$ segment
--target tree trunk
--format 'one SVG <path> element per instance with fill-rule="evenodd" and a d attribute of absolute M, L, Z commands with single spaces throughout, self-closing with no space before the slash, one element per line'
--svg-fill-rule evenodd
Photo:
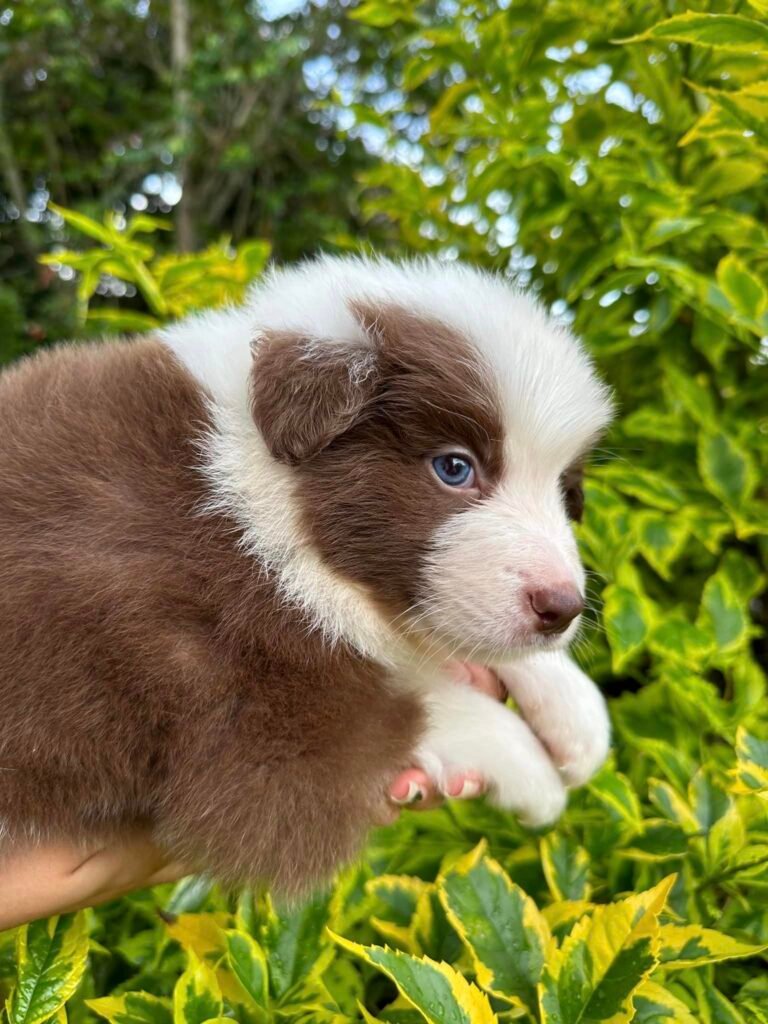
<path fill-rule="evenodd" d="M 20 239 L 26 253 L 32 260 L 36 260 L 37 254 L 37 247 L 35 233 L 31 225 L 26 219 L 25 215 L 27 207 L 28 194 L 23 182 L 16 159 L 12 141 L 7 131 L 4 107 L 4 99 L 2 87 L 0 83 L 0 169 L 10 199 L 19 212 L 18 226 Z"/>
<path fill-rule="evenodd" d="M 173 81 L 173 94 L 175 129 L 180 148 L 180 153 L 176 167 L 176 175 L 182 190 L 182 196 L 176 208 L 176 239 L 178 249 L 184 253 L 195 248 L 193 189 L 189 170 L 190 164 L 192 133 L 190 94 L 186 80 L 189 62 L 189 11 L 188 0 L 171 0 L 171 50 Z"/>

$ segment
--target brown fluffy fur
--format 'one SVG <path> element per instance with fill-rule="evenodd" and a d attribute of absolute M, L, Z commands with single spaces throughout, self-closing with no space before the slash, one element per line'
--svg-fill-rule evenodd
<path fill-rule="evenodd" d="M 268 579 L 238 546 L 238 529 L 224 515 L 201 512 L 208 496 L 199 466 L 199 439 L 210 426 L 204 399 L 192 378 L 158 342 L 146 341 L 63 348 L 28 361 L 0 377 L 0 847 L 56 835 L 81 837 L 147 821 L 171 853 L 226 880 L 263 879 L 292 892 L 325 877 L 355 852 L 381 808 L 387 783 L 408 760 L 421 730 L 420 709 L 410 698 L 391 693 L 381 670 L 340 645 L 331 650 L 296 611 L 282 605 Z M 392 413 L 353 432 L 330 461 L 302 462 L 302 490 L 307 507 L 322 506 L 313 535 L 331 563 L 395 601 L 405 598 L 404 578 L 424 527 L 417 525 L 410 556 L 391 547 L 370 571 L 360 563 L 376 547 L 375 522 L 368 530 L 363 520 L 383 493 L 364 489 L 365 448 L 389 436 L 401 411 L 419 423 L 414 398 L 389 396 Z M 399 530 L 404 494 L 381 511 Z M 276 419 L 281 397 L 262 394 L 261 414 Z M 280 452 L 294 461 L 307 455 L 296 435 Z M 338 474 L 347 474 L 346 498 L 331 493 Z M 353 527 L 333 521 L 361 506 Z M 350 422 L 342 416 L 322 443 Z M 396 460 L 381 471 L 400 471 Z M 329 373 L 331 393 L 340 381 Z"/>

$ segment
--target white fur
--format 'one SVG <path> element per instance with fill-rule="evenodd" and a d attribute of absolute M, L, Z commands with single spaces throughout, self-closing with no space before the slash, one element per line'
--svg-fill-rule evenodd
<path fill-rule="evenodd" d="M 523 658 L 501 668 L 499 674 L 528 724 L 544 745 L 566 784 L 570 786 L 579 786 L 586 782 L 605 761 L 610 747 L 610 724 L 604 699 L 592 680 L 563 652 L 553 651 Z"/>
<path fill-rule="evenodd" d="M 450 779 L 467 771 L 479 772 L 487 783 L 491 799 L 500 806 L 518 813 L 525 823 L 535 826 L 551 823 L 561 814 L 566 802 L 565 788 L 545 749 L 525 722 L 491 697 L 458 683 L 450 682 L 429 694 L 425 701 L 428 719 L 427 731 L 416 754 L 417 760 L 442 793 L 447 794 Z"/>
<path fill-rule="evenodd" d="M 302 532 L 291 469 L 273 460 L 247 408 L 252 343 L 266 330 L 294 330 L 323 345 L 370 343 L 351 308 L 352 300 L 393 303 L 446 322 L 469 339 L 488 368 L 504 418 L 505 476 L 490 498 L 448 520 L 436 533 L 431 559 L 420 569 L 427 595 L 419 614 L 443 641 L 432 648 L 436 658 L 454 654 L 503 661 L 529 653 L 534 642 L 528 593 L 536 585 L 574 584 L 583 590 L 583 573 L 558 486 L 561 472 L 588 448 L 610 417 L 610 400 L 579 343 L 529 297 L 514 290 L 505 280 L 461 265 L 428 260 L 399 264 L 379 260 L 326 258 L 265 275 L 241 308 L 199 315 L 167 329 L 161 336 L 208 393 L 214 428 L 203 449 L 212 491 L 211 507 L 231 513 L 242 530 L 244 545 L 275 579 L 284 598 L 298 606 L 331 643 L 345 641 L 367 657 L 396 669 L 401 682 L 422 692 L 428 704 L 430 726 L 418 757 L 442 787 L 450 774 L 462 769 L 484 773 L 499 803 L 520 812 L 531 824 L 549 821 L 563 809 L 566 783 L 583 782 L 606 755 L 609 734 L 604 705 L 592 683 L 564 655 L 542 654 L 503 668 L 504 679 L 529 724 L 484 695 L 447 682 L 433 667 L 416 666 L 398 631 L 385 621 L 362 589 L 332 573 Z M 349 367 L 353 379 L 371 372 L 370 360 Z M 568 641 L 576 625 L 558 641 Z"/>

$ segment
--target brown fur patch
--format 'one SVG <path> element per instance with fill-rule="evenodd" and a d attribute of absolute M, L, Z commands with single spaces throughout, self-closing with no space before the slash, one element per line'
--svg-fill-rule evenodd
<path fill-rule="evenodd" d="M 331 651 L 299 615 L 278 599 L 272 586 L 237 547 L 238 530 L 226 517 L 199 512 L 207 497 L 197 443 L 210 424 L 201 391 L 185 369 L 158 342 L 141 342 L 62 348 L 26 362 L 0 376 L 0 824 L 0 841 L 112 832 L 138 820 L 149 821 L 171 853 L 226 880 L 263 879 L 291 892 L 325 878 L 356 851 L 381 809 L 388 782 L 408 761 L 421 727 L 420 710 L 410 699 L 390 693 L 380 670 L 340 646 Z"/>
<path fill-rule="evenodd" d="M 427 459 L 451 447 L 468 448 L 478 457 L 485 488 L 490 489 L 502 473 L 502 421 L 495 401 L 492 377 L 467 339 L 440 321 L 417 315 L 395 305 L 373 307 L 359 303 L 353 310 L 371 339 L 376 366 L 363 385 L 356 420 L 297 465 L 298 494 L 304 509 L 307 532 L 327 562 L 343 575 L 364 585 L 393 612 L 399 613 L 418 600 L 419 571 L 433 534 L 448 517 L 467 507 L 473 499 L 464 492 L 451 492 L 435 483 Z M 268 338 L 265 349 L 284 359 L 281 367 L 270 361 L 270 372 L 285 382 L 296 372 L 292 346 L 281 335 L 272 346 Z M 270 419 L 269 394 L 262 390 L 260 423 Z M 336 371 L 346 387 L 349 377 L 343 360 L 337 362 Z M 294 416 L 311 416 L 312 405 L 294 409 Z M 257 357 L 253 378 L 262 377 L 262 368 Z"/>
<path fill-rule="evenodd" d="M 271 453 L 280 461 L 295 464 L 317 453 L 355 422 L 373 396 L 376 383 L 376 376 L 369 347 L 354 349 L 344 346 L 320 342 L 294 333 L 274 331 L 261 338 L 255 353 L 255 368 L 250 381 L 250 401 L 254 419 Z"/>

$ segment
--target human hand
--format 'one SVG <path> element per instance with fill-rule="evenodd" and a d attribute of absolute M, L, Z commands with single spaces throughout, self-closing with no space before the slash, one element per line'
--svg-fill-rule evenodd
<path fill-rule="evenodd" d="M 172 859 L 156 845 L 147 829 L 136 828 L 109 841 L 86 847 L 61 840 L 17 850 L 0 862 L 0 931 L 39 918 L 67 912 L 109 901 L 134 890 L 176 880 L 192 872 L 192 868 Z M 423 770 L 411 767 L 399 774 L 388 790 L 388 821 L 394 820 L 402 807 L 407 805 L 419 809 L 429 809 L 439 805 L 443 797 Z M 483 666 L 453 663 L 450 671 L 457 680 L 500 699 L 505 692 L 497 676 Z M 449 796 L 467 799 L 478 795 L 485 790 L 485 780 L 478 773 L 466 772 L 451 780 L 448 790 Z"/>
<path fill-rule="evenodd" d="M 437 806 L 445 799 L 434 782 L 421 768 L 410 768 L 399 774 L 389 789 L 389 801 L 398 808 L 404 806 L 416 810 L 428 810 Z M 496 673 L 482 665 L 464 662 L 451 662 L 448 668 L 454 679 L 499 700 L 506 699 L 506 690 Z M 447 795 L 455 799 L 471 799 L 482 794 L 486 787 L 486 780 L 477 772 L 467 771 L 450 778 L 446 790 Z M 391 821 L 396 817 L 396 810 L 392 815 Z"/>
<path fill-rule="evenodd" d="M 111 840 L 88 848 L 61 840 L 17 850 L 0 862 L 0 931 L 39 918 L 67 912 L 108 901 L 133 890 L 179 879 L 190 872 L 189 867 L 172 860 L 156 846 L 147 830 L 137 829 Z"/>

